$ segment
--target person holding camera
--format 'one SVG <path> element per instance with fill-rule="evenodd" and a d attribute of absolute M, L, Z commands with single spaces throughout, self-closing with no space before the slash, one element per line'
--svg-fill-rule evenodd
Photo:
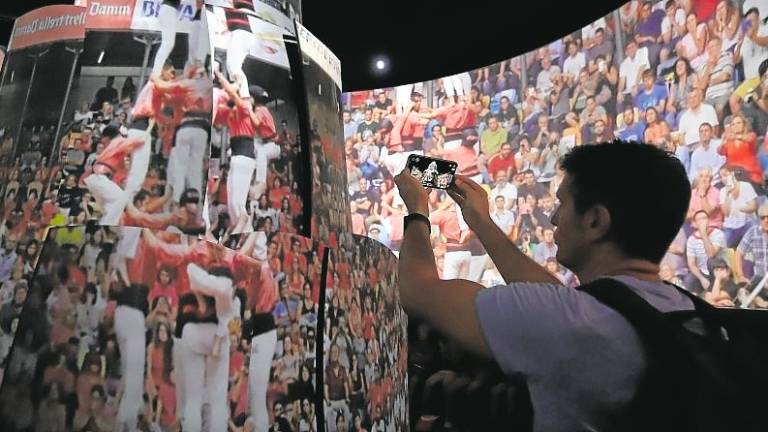
<path fill-rule="evenodd" d="M 582 290 L 569 288 L 512 243 L 489 215 L 489 202 L 485 190 L 465 176 L 458 176 L 449 193 L 460 206 L 468 226 L 476 234 L 508 284 L 487 289 L 469 280 L 440 280 L 431 246 L 428 193 L 407 171 L 395 179 L 408 212 L 399 263 L 401 301 L 408 313 L 418 316 L 472 353 L 495 360 L 506 373 L 523 375 L 530 390 L 535 430 L 620 430 L 647 365 L 647 355 L 633 326 L 622 316 Z M 561 204 L 552 216 L 557 261 L 575 273 L 583 285 L 607 278 L 620 282 L 660 311 L 689 310 L 694 306 L 688 297 L 659 279 L 659 263 L 683 223 L 691 192 L 684 168 L 677 159 L 650 145 L 621 143 L 579 146 L 563 157 L 561 164 L 566 174 L 556 194 Z M 636 227 L 654 225 L 652 233 Z M 664 211 L 646 212 L 651 204 Z"/>

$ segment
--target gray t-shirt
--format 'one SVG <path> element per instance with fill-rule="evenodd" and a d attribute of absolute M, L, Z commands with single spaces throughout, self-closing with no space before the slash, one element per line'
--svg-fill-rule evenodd
<path fill-rule="evenodd" d="M 632 398 L 645 366 L 643 350 L 639 336 L 629 322 L 616 312 L 586 293 L 557 284 L 517 282 L 480 291 L 475 300 L 478 317 L 484 337 L 495 359 L 506 373 L 519 373 L 527 378 L 534 412 L 534 431 L 593 431 L 616 430 L 617 416 Z M 623 282 L 662 312 L 693 309 L 692 301 L 664 282 L 650 282 L 627 276 L 614 276 L 616 280 Z"/>

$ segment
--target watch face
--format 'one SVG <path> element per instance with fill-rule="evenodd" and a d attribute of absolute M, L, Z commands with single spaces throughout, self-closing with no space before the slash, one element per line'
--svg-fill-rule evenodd
<path fill-rule="evenodd" d="M 456 162 L 417 155 L 410 155 L 407 161 L 407 167 L 412 175 L 425 187 L 440 189 L 447 189 L 452 185 L 457 168 Z"/>

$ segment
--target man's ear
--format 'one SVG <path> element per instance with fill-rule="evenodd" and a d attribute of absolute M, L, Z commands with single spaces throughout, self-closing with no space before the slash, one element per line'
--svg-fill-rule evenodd
<path fill-rule="evenodd" d="M 611 227 L 612 222 L 610 213 L 606 207 L 602 205 L 595 205 L 586 211 L 582 218 L 582 226 L 588 238 L 598 240 L 606 237 Z"/>

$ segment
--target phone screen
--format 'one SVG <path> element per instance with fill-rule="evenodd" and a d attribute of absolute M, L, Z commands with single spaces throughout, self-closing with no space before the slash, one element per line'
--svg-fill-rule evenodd
<path fill-rule="evenodd" d="M 457 167 L 457 162 L 416 155 L 410 155 L 407 161 L 406 167 L 415 178 L 420 181 L 423 186 L 438 189 L 448 189 L 453 183 Z"/>

